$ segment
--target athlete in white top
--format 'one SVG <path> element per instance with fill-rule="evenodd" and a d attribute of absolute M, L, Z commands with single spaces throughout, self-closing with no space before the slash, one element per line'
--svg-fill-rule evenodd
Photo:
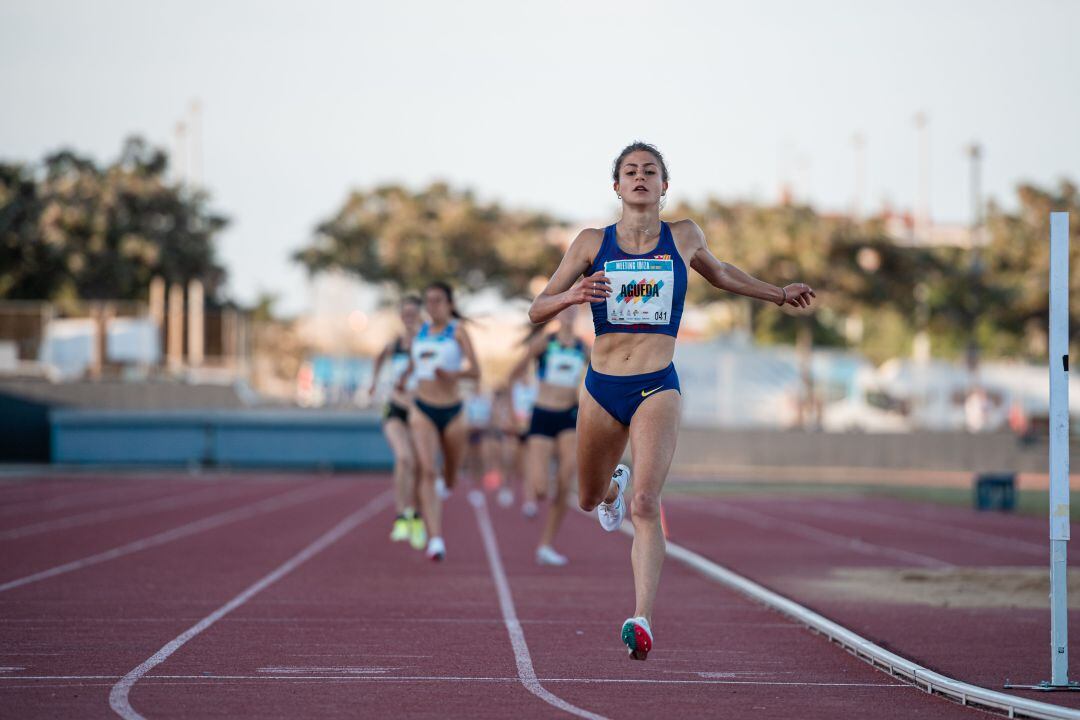
<path fill-rule="evenodd" d="M 427 541 L 424 525 L 417 510 L 417 462 L 407 418 L 416 382 L 406 382 L 402 388 L 397 387 L 409 365 L 411 343 L 421 324 L 421 300 L 418 296 L 410 295 L 402 299 L 399 315 L 404 329 L 380 352 L 375 361 L 369 395 L 374 397 L 381 369 L 388 361 L 394 386 L 384 411 L 383 432 L 391 448 L 394 458 L 395 499 L 397 514 L 391 533 L 391 541 L 408 541 L 417 549 L 424 549 Z"/>
<path fill-rule="evenodd" d="M 419 496 L 422 514 L 427 526 L 429 538 L 426 553 L 431 560 L 442 561 L 445 557 L 446 550 L 442 532 L 441 501 L 435 487 L 437 472 L 437 455 L 441 450 L 444 476 L 448 489 L 454 487 L 467 442 L 467 425 L 463 416 L 459 380 L 470 379 L 479 382 L 479 366 L 469 337 L 454 306 L 452 289 L 444 283 L 432 283 L 424 292 L 425 308 L 430 320 L 423 325 L 412 342 L 410 363 L 399 385 L 403 386 L 406 377 L 416 375 L 417 387 L 409 420 L 419 462 L 420 474 Z"/>

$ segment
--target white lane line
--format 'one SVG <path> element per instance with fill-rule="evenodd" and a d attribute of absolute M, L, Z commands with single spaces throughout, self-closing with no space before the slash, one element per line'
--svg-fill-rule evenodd
<path fill-rule="evenodd" d="M 126 720 L 134 720 L 143 718 L 130 704 L 129 695 L 133 686 L 152 669 L 159 665 L 186 643 L 210 627 L 227 614 L 240 607 L 257 594 L 282 578 L 333 544 L 391 504 L 394 492 L 387 490 L 342 520 L 298 553 L 165 645 L 152 656 L 124 676 L 111 689 L 109 698 L 111 709 Z"/>
<path fill-rule="evenodd" d="M 215 675 L 211 674 L 187 675 L 147 674 L 141 678 L 141 682 L 151 684 L 156 680 L 224 681 L 330 681 L 335 682 L 388 682 L 513 683 L 520 683 L 520 677 L 421 676 L 317 675 L 306 676 L 290 675 Z M 537 678 L 540 683 L 586 684 L 716 685 L 739 685 L 874 688 L 917 689 L 911 685 L 899 682 L 887 683 L 871 683 L 753 680 L 625 678 Z M 44 676 L 0 677 L 0 681 L 26 680 L 31 681 L 80 681 L 89 680 L 116 681 L 120 676 L 114 675 L 42 675 Z M 0 682 L 0 686 L 11 684 Z"/>
<path fill-rule="evenodd" d="M 107 500 L 117 496 L 130 496 L 132 493 L 154 495 L 154 492 L 146 493 L 147 489 L 161 493 L 162 488 L 139 481 L 120 486 L 111 486 L 99 489 L 79 492 L 63 493 L 58 496 L 11 502 L 5 502 L 0 510 L 0 516 L 16 515 L 28 512 L 42 512 L 90 503 L 96 500 Z M 166 494 L 176 488 L 165 488 Z M 26 508 L 40 504 L 40 507 Z"/>
<path fill-rule="evenodd" d="M 732 519 L 749 524 L 764 530 L 780 530 L 822 544 L 829 545 L 869 556 L 886 557 L 923 566 L 944 569 L 957 567 L 953 564 L 924 554 L 869 542 L 861 539 L 825 530 L 789 519 L 782 519 L 757 511 L 725 504 L 704 506 L 700 504 L 680 501 L 678 506 L 694 511 Z"/>
<path fill-rule="evenodd" d="M 668 540 L 665 553 L 706 577 L 802 624 L 889 676 L 908 682 L 914 687 L 961 705 L 1001 710 L 1011 717 L 1024 717 L 1059 720 L 1080 720 L 1080 711 L 987 689 L 940 674 L 886 649 L 857 634 L 853 631 L 699 554 Z M 633 538 L 633 527 L 625 523 L 620 530 Z"/>
<path fill-rule="evenodd" d="M 0 531 L 0 539 L 18 539 L 60 529 L 65 529 L 166 510 L 176 509 L 219 499 L 225 500 L 250 492 L 251 486 L 225 488 L 217 487 L 203 489 L 195 492 L 183 491 L 177 494 L 143 501 L 119 507 L 109 507 L 68 516 L 44 521 Z"/>
<path fill-rule="evenodd" d="M 907 528 L 917 526 L 952 540 L 960 539 L 988 547 L 1027 554 L 1044 558 L 1048 553 L 1048 549 L 1045 545 L 1023 540 L 994 535 L 981 531 L 958 527 L 953 523 L 931 522 L 924 519 L 901 515 L 892 515 L 862 508 L 846 510 L 835 507 L 827 507 L 806 505 L 796 509 L 823 517 L 841 518 L 851 521 L 880 526 Z"/>
<path fill-rule="evenodd" d="M 500 558 L 497 542 L 484 497 L 480 495 L 470 495 L 470 502 L 473 506 L 497 593 L 500 607 L 514 653 L 519 680 L 527 690 L 545 702 L 572 715 L 593 720 L 606 720 L 601 716 L 574 706 L 545 689 L 537 678 L 521 625 L 517 617 L 508 581 Z"/>
<path fill-rule="evenodd" d="M 235 522 L 319 498 L 328 494 L 342 491 L 347 487 L 343 482 L 313 488 L 307 487 L 284 493 L 270 498 L 194 521 L 111 549 L 0 584 L 0 593 L 112 560 Z"/>

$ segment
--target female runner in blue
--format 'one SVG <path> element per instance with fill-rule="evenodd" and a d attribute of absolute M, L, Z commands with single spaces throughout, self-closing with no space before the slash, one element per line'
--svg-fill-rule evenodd
<path fill-rule="evenodd" d="M 620 633 L 632 659 L 645 660 L 653 645 L 653 607 L 666 548 L 660 524 L 660 497 L 675 449 L 681 409 L 680 385 L 672 360 L 685 298 L 688 266 L 716 288 L 744 296 L 799 308 L 808 307 L 816 294 L 803 282 L 779 287 L 757 279 L 713 255 L 700 228 L 690 219 L 667 223 L 660 220 L 661 201 L 668 189 L 668 172 L 660 151 L 639 141 L 624 148 L 613 165 L 613 189 L 622 202 L 622 218 L 604 229 L 584 229 L 572 243 L 549 283 L 533 303 L 528 314 L 534 324 L 548 321 L 570 305 L 591 303 L 596 339 L 581 398 L 577 428 L 580 506 L 587 511 L 597 508 L 601 527 L 611 532 L 619 527 L 625 515 L 624 495 L 630 479 L 630 467 L 618 464 L 629 439 L 633 458 L 632 519 L 635 531 L 631 554 L 635 591 L 635 614 L 624 622 Z"/>
<path fill-rule="evenodd" d="M 536 563 L 543 565 L 561 566 L 567 564 L 567 558 L 554 550 L 553 543 L 566 512 L 566 503 L 576 471 L 576 430 L 579 392 L 583 375 L 589 362 L 589 348 L 573 331 L 578 308 L 571 306 L 559 313 L 559 329 L 554 333 L 545 333 L 542 328 L 532 340 L 526 353 L 510 375 L 512 380 L 523 374 L 531 361 L 535 361 L 539 388 L 526 438 L 525 483 L 541 499 L 548 495 L 549 475 L 553 453 L 557 460 L 556 482 L 547 519 L 536 553 Z"/>
<path fill-rule="evenodd" d="M 467 427 L 462 410 L 463 405 L 458 380 L 469 379 L 479 382 L 479 366 L 468 334 L 454 305 L 452 289 L 444 283 L 435 282 L 428 286 L 424 294 L 425 308 L 430 320 L 424 323 L 412 341 L 410 363 L 405 376 L 415 373 L 417 387 L 409 417 L 409 423 L 418 456 L 420 472 L 419 499 L 429 538 L 426 553 L 431 560 L 440 561 L 445 558 L 446 548 L 442 534 L 441 499 L 436 491 L 437 457 L 440 450 L 443 460 L 443 475 L 448 488 L 453 489 L 467 445 Z"/>
<path fill-rule="evenodd" d="M 383 431 L 394 456 L 394 483 L 397 514 L 389 538 L 395 542 L 409 541 L 418 551 L 424 549 L 427 541 L 423 522 L 416 510 L 417 466 L 411 433 L 408 424 L 409 409 L 412 403 L 412 393 L 415 388 L 415 377 L 399 390 L 397 386 L 409 364 L 411 343 L 419 328 L 421 319 L 421 299 L 414 295 L 407 295 L 401 303 L 399 312 L 404 331 L 395 337 L 376 358 L 368 396 L 374 396 L 381 368 L 389 360 L 394 388 L 384 410 Z"/>

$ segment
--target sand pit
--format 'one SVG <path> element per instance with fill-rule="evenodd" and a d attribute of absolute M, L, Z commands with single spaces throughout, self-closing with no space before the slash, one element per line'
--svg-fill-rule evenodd
<path fill-rule="evenodd" d="M 840 568 L 833 570 L 828 578 L 804 581 L 804 589 L 824 597 L 898 604 L 913 604 L 940 607 L 971 608 L 1049 608 L 1049 569 L 1027 567 L 966 567 L 942 569 L 908 568 Z M 1070 570 L 1068 576 L 1069 608 L 1080 609 L 1080 570 Z"/>

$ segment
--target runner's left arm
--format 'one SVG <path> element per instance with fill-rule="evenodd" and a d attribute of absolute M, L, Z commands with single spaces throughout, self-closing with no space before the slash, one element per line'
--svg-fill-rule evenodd
<path fill-rule="evenodd" d="M 692 220 L 678 222 L 680 232 L 689 244 L 690 266 L 716 288 L 740 295 L 771 302 L 780 306 L 785 304 L 798 308 L 808 308 L 816 294 L 806 283 L 794 283 L 784 286 L 776 286 L 753 277 L 730 263 L 721 261 L 714 256 L 709 249 L 703 232 Z"/>

